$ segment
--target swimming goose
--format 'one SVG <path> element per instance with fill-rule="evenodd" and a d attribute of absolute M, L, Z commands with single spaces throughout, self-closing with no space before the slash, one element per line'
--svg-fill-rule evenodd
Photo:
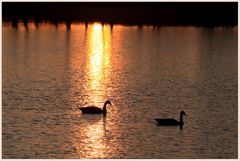
<path fill-rule="evenodd" d="M 106 106 L 108 104 L 112 105 L 111 104 L 111 103 L 108 99 L 104 104 L 103 109 L 100 108 L 95 106 L 80 107 L 78 108 L 83 112 L 81 113 L 90 114 L 100 114 L 101 113 L 106 114 L 107 113 Z"/>
<path fill-rule="evenodd" d="M 182 129 L 182 128 L 184 124 L 183 119 L 183 115 L 187 116 L 185 115 L 187 114 L 183 111 L 181 111 L 180 114 L 180 121 L 178 121 L 175 119 L 165 118 L 167 119 L 163 119 L 157 118 L 153 120 L 156 120 L 158 123 L 158 125 L 165 126 L 177 126 L 179 125 L 181 129 Z"/>

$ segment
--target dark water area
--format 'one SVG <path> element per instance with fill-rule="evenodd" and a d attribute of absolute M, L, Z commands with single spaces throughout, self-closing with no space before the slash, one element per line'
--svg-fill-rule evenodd
<path fill-rule="evenodd" d="M 238 159 L 238 153 L 238 51 L 238 27 L 227 28 L 223 27 L 175 27 L 133 26 L 115 25 L 96 23 L 89 23 L 86 27 L 85 23 L 72 23 L 69 31 L 65 23 L 38 23 L 38 25 L 33 21 L 29 21 L 26 26 L 21 20 L 15 28 L 11 23 L 3 23 L 2 30 L 2 153 L 3 159 L 14 158 L 39 158 L 43 159 L 62 158 L 72 159 L 77 158 L 172 159 L 206 159 L 211 158 Z M 107 106 L 108 113 L 106 117 L 99 115 L 85 115 L 80 112 L 77 107 L 94 104 L 101 107 L 107 99 L 111 100 L 112 106 Z M 179 113 L 182 109 L 186 112 L 183 128 L 157 126 L 155 118 L 175 118 L 179 121 Z"/>

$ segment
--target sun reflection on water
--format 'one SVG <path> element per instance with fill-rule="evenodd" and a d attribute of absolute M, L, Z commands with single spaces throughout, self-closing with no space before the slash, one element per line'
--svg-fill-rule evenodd
<path fill-rule="evenodd" d="M 107 91 L 106 85 L 108 84 L 110 72 L 110 56 L 111 52 L 110 47 L 111 49 L 110 38 L 110 27 L 106 26 L 102 26 L 102 25 L 98 23 L 94 23 L 94 24 L 89 26 L 88 34 L 89 38 L 87 42 L 89 47 L 87 51 L 86 69 L 87 73 L 87 80 L 86 84 L 87 98 L 83 98 L 86 100 L 91 103 L 98 104 L 98 103 L 102 103 L 104 102 L 106 98 L 103 98 L 107 95 L 106 91 Z"/>
<path fill-rule="evenodd" d="M 109 90 L 107 86 L 110 82 L 111 58 L 111 37 L 110 26 L 107 25 L 103 26 L 99 23 L 95 23 L 88 26 L 87 33 L 87 42 L 86 60 L 86 64 L 85 68 L 86 75 L 84 83 L 84 88 L 85 94 L 82 99 L 87 103 L 96 105 L 101 107 L 109 95 Z M 77 133 L 77 138 L 81 138 L 81 142 L 76 143 L 76 147 L 81 147 L 78 152 L 81 158 L 106 158 L 107 152 L 107 142 L 105 136 L 105 118 L 97 115 L 89 116 L 81 115 L 81 121 L 85 122 L 81 128 L 82 130 Z"/>
<path fill-rule="evenodd" d="M 107 146 L 107 142 L 105 134 L 104 127 L 105 122 L 101 119 L 105 119 L 104 118 L 97 120 L 87 120 L 92 124 L 84 124 L 85 128 L 81 128 L 85 130 L 81 131 L 81 142 L 84 143 L 84 147 L 83 145 L 78 146 L 81 147 L 80 152 L 81 158 L 107 158 L 107 151 L 108 147 Z M 92 117 L 91 119 L 93 119 Z"/>

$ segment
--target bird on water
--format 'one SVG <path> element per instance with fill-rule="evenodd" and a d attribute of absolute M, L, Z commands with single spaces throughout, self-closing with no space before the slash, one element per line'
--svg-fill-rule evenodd
<path fill-rule="evenodd" d="M 168 118 L 164 119 L 156 118 L 157 119 L 153 119 L 158 122 L 158 125 L 165 126 L 180 126 L 181 130 L 184 124 L 183 119 L 183 115 L 187 116 L 185 115 L 187 114 L 183 111 L 181 111 L 180 114 L 180 120 L 178 121 L 175 119 Z"/>
<path fill-rule="evenodd" d="M 108 100 L 104 103 L 103 108 L 102 110 L 101 108 L 94 106 L 80 107 L 78 108 L 83 112 L 81 113 L 88 114 L 102 114 L 100 113 L 105 114 L 107 113 L 106 107 L 108 103 L 109 104 L 112 105 L 110 101 L 111 100 Z"/>

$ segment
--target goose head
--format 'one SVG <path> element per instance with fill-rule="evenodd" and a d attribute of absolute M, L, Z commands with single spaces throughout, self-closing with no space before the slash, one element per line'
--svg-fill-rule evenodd
<path fill-rule="evenodd" d="M 105 103 L 105 104 L 109 104 L 112 105 L 110 101 L 111 100 L 107 100 Z"/>
<path fill-rule="evenodd" d="M 180 112 L 181 117 L 183 115 L 187 116 L 185 112 L 183 111 Z"/>

